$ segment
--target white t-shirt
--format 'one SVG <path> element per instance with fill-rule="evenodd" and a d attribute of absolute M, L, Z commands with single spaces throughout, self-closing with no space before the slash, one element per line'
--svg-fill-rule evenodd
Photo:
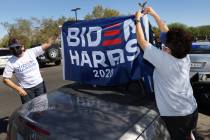
<path fill-rule="evenodd" d="M 189 71 L 190 73 L 190 60 L 189 56 L 186 56 L 186 57 L 182 59 L 178 59 L 167 53 L 163 51 L 158 49 L 150 44 L 149 46 L 145 48 L 144 53 L 144 58 L 154 65 L 155 67 L 153 76 L 154 82 L 155 96 L 158 108 L 161 116 L 185 116 L 193 113 L 197 107 L 197 104 L 195 99 L 193 95 L 193 91 L 190 82 Z"/>
<path fill-rule="evenodd" d="M 34 48 L 28 49 L 24 52 L 22 57 L 19 58 L 15 56 L 12 56 L 8 61 L 6 65 L 3 73 L 3 77 L 7 78 L 11 78 L 13 74 L 13 72 L 19 84 L 22 88 L 31 88 L 43 82 L 43 79 L 39 70 L 39 65 L 36 59 L 36 57 L 43 54 L 44 52 L 41 46 L 39 46 Z"/>

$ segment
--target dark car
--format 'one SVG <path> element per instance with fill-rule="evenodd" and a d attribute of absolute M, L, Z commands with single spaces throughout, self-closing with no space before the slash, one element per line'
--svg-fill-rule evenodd
<path fill-rule="evenodd" d="M 55 63 L 55 65 L 60 65 L 61 63 L 61 49 L 60 45 L 54 44 L 51 46 L 47 49 L 46 49 L 44 54 L 40 56 L 37 57 L 37 61 L 39 62 L 40 66 L 44 66 L 45 65 L 48 63 Z M 32 47 L 39 46 L 37 45 L 33 45 Z"/>
<path fill-rule="evenodd" d="M 150 140 L 155 139 L 157 140 L 170 139 L 169 134 L 156 109 L 154 100 L 145 94 L 141 82 L 134 82 L 128 85 L 115 87 L 97 87 L 89 85 L 73 84 L 67 85 L 45 95 L 40 96 L 25 104 L 14 112 L 10 119 L 9 126 L 9 140 Z"/>

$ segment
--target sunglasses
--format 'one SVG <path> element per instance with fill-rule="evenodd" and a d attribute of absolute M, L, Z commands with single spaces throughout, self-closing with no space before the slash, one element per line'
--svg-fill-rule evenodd
<path fill-rule="evenodd" d="M 19 49 L 23 47 L 20 45 L 18 46 L 13 47 L 10 49 Z"/>

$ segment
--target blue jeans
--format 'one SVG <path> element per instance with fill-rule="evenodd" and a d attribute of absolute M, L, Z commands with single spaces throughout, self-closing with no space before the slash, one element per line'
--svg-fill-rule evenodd
<path fill-rule="evenodd" d="M 24 89 L 27 93 L 27 95 L 25 96 L 21 96 L 21 98 L 22 104 L 23 104 L 31 100 L 36 97 L 45 93 L 46 93 L 46 90 L 45 83 L 43 82 L 34 87 L 30 88 Z"/>

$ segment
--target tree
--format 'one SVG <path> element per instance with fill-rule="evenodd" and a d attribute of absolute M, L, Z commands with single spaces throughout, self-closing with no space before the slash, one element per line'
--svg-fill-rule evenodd
<path fill-rule="evenodd" d="M 4 37 L 4 40 L 9 40 L 10 37 L 14 37 L 21 41 L 22 44 L 26 47 L 28 47 L 30 43 L 30 39 L 32 34 L 32 29 L 31 31 L 32 22 L 31 24 L 30 20 L 22 19 L 18 19 L 17 18 L 16 23 L 12 24 L 6 23 L 8 22 L 2 23 L 2 24 L 7 31 L 8 33 L 9 34 Z M 2 46 L 8 46 L 8 42 L 4 42 L 6 41 L 2 42 L 5 43 L 0 45 Z"/>
<path fill-rule="evenodd" d="M 201 26 L 197 27 L 199 31 L 199 35 L 202 36 L 210 36 L 210 25 L 206 26 Z"/>
<path fill-rule="evenodd" d="M 160 33 L 160 32 L 159 28 L 155 27 L 152 27 L 152 29 L 156 37 L 159 37 Z"/>
<path fill-rule="evenodd" d="M 198 28 L 192 27 L 190 27 L 189 26 L 188 31 L 192 33 L 191 34 L 195 37 L 199 35 L 199 33 Z"/>
<path fill-rule="evenodd" d="M 3 37 L 0 43 L 0 47 L 4 47 L 8 46 L 8 41 L 10 37 L 14 37 L 18 39 L 25 47 L 29 47 L 36 44 L 40 44 L 45 41 L 50 37 L 55 37 L 55 40 L 59 40 L 57 38 L 59 37 L 60 31 L 59 27 L 61 24 L 62 26 L 64 22 L 68 21 L 72 21 L 74 20 L 73 18 L 69 18 L 63 17 L 57 19 L 47 18 L 41 20 L 33 17 L 30 19 L 18 19 L 14 22 L 16 23 L 11 24 L 7 22 L 1 23 L 7 31 L 9 33 Z"/>
<path fill-rule="evenodd" d="M 100 5 L 99 5 L 94 7 L 92 12 L 91 14 L 87 14 L 85 17 L 86 20 L 101 18 L 111 17 L 118 16 L 121 14 L 116 10 L 108 8 L 104 8 Z"/>
<path fill-rule="evenodd" d="M 46 41 L 46 39 L 50 37 L 54 37 L 56 39 L 59 37 L 60 33 L 59 25 L 60 26 L 61 26 L 65 23 L 63 22 L 70 21 L 74 21 L 74 18 L 70 18 L 62 17 L 61 18 L 54 20 L 50 18 L 44 19 L 41 21 L 41 24 L 37 31 L 37 33 L 33 36 L 34 40 L 33 38 L 33 44 L 34 44 Z"/>
<path fill-rule="evenodd" d="M 8 45 L 9 40 L 8 36 L 5 36 L 1 39 L 0 44 L 0 48 L 6 48 Z"/>
<path fill-rule="evenodd" d="M 168 24 L 168 27 L 171 28 L 176 27 L 186 29 L 188 28 L 188 26 L 184 24 L 180 23 L 176 23 L 178 22 L 174 23 Z"/>

